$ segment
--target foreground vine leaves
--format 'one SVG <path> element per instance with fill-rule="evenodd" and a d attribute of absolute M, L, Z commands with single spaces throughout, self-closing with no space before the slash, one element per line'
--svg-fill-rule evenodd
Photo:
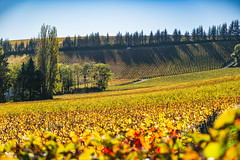
<path fill-rule="evenodd" d="M 93 112 L 91 118 L 96 120 L 94 124 L 87 121 L 88 115 L 76 112 L 67 113 L 46 113 L 48 121 L 42 121 L 39 117 L 43 115 L 28 114 L 29 120 L 26 120 L 26 124 L 33 120 L 33 123 L 40 123 L 39 127 L 25 132 L 16 132 L 15 138 L 13 138 L 0 145 L 0 155 L 1 159 L 135 159 L 200 159 L 208 158 L 221 159 L 236 159 L 240 157 L 240 110 L 231 109 L 222 113 L 214 123 L 213 128 L 209 129 L 209 134 L 205 134 L 189 132 L 188 128 L 183 120 L 179 121 L 172 120 L 159 113 L 157 120 L 152 117 L 153 115 L 146 114 L 141 117 L 134 115 L 131 110 L 125 110 L 125 118 L 117 119 L 122 116 L 120 112 L 115 110 L 110 112 L 105 109 L 100 116 Z M 68 117 L 72 116 L 72 119 L 62 120 L 66 127 L 72 128 L 56 128 L 61 123 L 56 120 L 50 120 L 54 117 L 61 118 L 64 114 Z M 3 134 L 1 136 L 4 141 L 3 132 L 12 133 L 6 130 L 1 130 Z M 72 122 L 74 119 L 78 122 L 83 122 L 77 125 Z M 16 120 L 13 115 L 9 115 L 12 121 Z M 104 124 L 100 121 L 99 117 L 104 118 Z M 18 128 L 24 128 L 21 124 L 17 123 Z M 33 118 L 34 116 L 39 116 L 34 122 Z M 114 111 L 119 115 L 114 117 Z M 229 141 L 232 141 L 231 145 L 227 145 Z M 86 116 L 85 120 L 80 114 Z M 25 116 L 24 114 L 14 116 Z M 140 109 L 135 108 L 134 112 Z M 107 117 L 106 113 L 110 114 Z M 47 126 L 49 131 L 46 131 Z"/>

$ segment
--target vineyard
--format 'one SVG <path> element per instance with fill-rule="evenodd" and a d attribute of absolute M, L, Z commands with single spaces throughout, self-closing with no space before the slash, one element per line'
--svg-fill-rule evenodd
<path fill-rule="evenodd" d="M 240 110 L 231 109 L 240 103 L 240 92 L 239 87 L 240 83 L 239 68 L 230 68 L 203 72 L 156 78 L 138 84 L 130 83 L 121 85 L 113 82 L 108 91 L 100 93 L 65 95 L 55 96 L 53 100 L 35 101 L 0 104 L 0 139 L 2 144 L 0 146 L 0 155 L 2 159 L 117 159 L 203 159 L 207 158 L 222 159 L 237 159 L 240 155 L 239 150 L 240 142 L 239 143 Z"/>
<path fill-rule="evenodd" d="M 229 56 L 233 51 L 234 46 L 240 42 L 236 41 L 229 41 L 227 42 L 210 42 L 190 44 L 172 45 L 165 45 L 157 47 L 144 47 L 132 48 L 131 50 L 123 49 L 95 50 L 80 50 L 60 52 L 60 62 L 66 64 L 78 63 L 83 64 L 84 62 L 88 62 L 105 63 L 109 65 L 116 78 L 123 79 L 137 79 L 141 78 L 174 75 L 185 73 L 189 73 L 207 70 L 222 68 L 225 63 L 229 60 Z"/>

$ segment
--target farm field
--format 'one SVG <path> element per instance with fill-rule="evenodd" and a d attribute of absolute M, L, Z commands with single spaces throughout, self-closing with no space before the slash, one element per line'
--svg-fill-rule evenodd
<path fill-rule="evenodd" d="M 35 101 L 0 104 L 0 130 L 2 143 L 8 142 L 0 146 L 0 154 L 3 158 L 9 155 L 13 158 L 28 157 L 32 159 L 40 158 L 47 159 L 51 157 L 60 159 L 64 158 L 89 159 L 143 159 L 147 158 L 152 159 L 175 159 L 191 157 L 200 158 L 202 150 L 207 158 L 214 156 L 217 158 L 225 156 L 228 160 L 229 155 L 236 156 L 238 142 L 222 144 L 229 132 L 225 129 L 224 132 L 210 130 L 210 135 L 200 134 L 197 136 L 191 133 L 208 132 L 202 125 L 209 122 L 209 126 L 216 116 L 240 103 L 240 68 L 228 68 L 223 69 L 164 77 L 155 78 L 136 84 L 132 83 L 124 85 L 120 85 L 122 81 L 113 82 L 108 91 L 99 93 L 79 94 L 55 96 L 53 100 Z M 214 122 L 215 128 L 221 129 L 230 125 L 238 125 L 238 121 L 234 120 Z M 207 153 L 214 148 L 218 149 L 221 144 L 225 148 L 218 154 L 214 155 Z M 228 111 L 228 116 L 236 117 L 240 112 L 236 111 Z"/>

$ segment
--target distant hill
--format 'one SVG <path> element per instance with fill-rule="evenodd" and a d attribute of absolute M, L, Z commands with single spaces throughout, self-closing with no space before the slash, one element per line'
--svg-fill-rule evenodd
<path fill-rule="evenodd" d="M 137 78 L 153 77 L 171 75 L 194 72 L 199 71 L 208 70 L 220 68 L 230 59 L 230 55 L 233 51 L 234 46 L 240 42 L 238 41 L 226 41 L 224 42 L 216 42 L 194 43 L 190 44 L 170 45 L 163 46 L 157 47 L 141 47 L 133 48 L 129 50 L 125 49 L 92 50 L 61 51 L 60 54 L 60 63 L 64 63 L 69 64 L 76 63 L 93 62 L 100 63 L 98 62 L 109 64 L 116 78 L 132 79 Z"/>

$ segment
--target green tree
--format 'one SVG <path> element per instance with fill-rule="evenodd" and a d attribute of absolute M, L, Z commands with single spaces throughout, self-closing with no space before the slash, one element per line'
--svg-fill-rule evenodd
<path fill-rule="evenodd" d="M 156 34 L 155 35 L 155 41 L 158 46 L 160 43 L 160 34 L 161 36 L 160 30 L 157 30 Z"/>
<path fill-rule="evenodd" d="M 70 36 L 69 36 L 65 38 L 63 42 L 63 48 L 69 49 L 73 47 L 74 42 L 71 40 Z"/>
<path fill-rule="evenodd" d="M 53 96 L 54 90 L 56 86 L 58 76 L 59 72 L 58 64 L 59 54 L 59 43 L 57 39 L 57 31 L 55 27 L 51 27 L 47 25 L 42 25 L 39 40 L 37 54 L 37 68 L 41 71 L 43 80 L 42 87 L 42 98 L 45 99 L 52 98 Z"/>
<path fill-rule="evenodd" d="M 150 33 L 149 40 L 149 45 L 153 45 L 153 41 L 154 39 L 152 30 Z"/>
<path fill-rule="evenodd" d="M 191 41 L 190 40 L 190 37 L 189 32 L 186 31 L 184 35 L 186 43 L 187 42 Z"/>
<path fill-rule="evenodd" d="M 192 32 L 192 40 L 194 43 L 197 39 L 197 35 L 196 37 L 197 33 L 196 35 L 196 29 L 194 28 Z"/>
<path fill-rule="evenodd" d="M 6 98 L 5 97 L 5 92 L 7 91 L 8 87 L 9 78 L 8 73 L 9 72 L 7 60 L 5 57 L 4 51 L 3 50 L 1 46 L 0 47 L 0 102 L 5 102 Z"/>
<path fill-rule="evenodd" d="M 84 79 L 83 82 L 85 85 L 85 87 L 88 87 L 88 79 L 87 81 L 89 74 L 91 65 L 88 63 L 84 63 L 82 71 Z"/>
<path fill-rule="evenodd" d="M 221 27 L 220 32 L 220 36 L 222 40 L 226 40 L 227 36 L 227 25 L 225 22 Z"/>
<path fill-rule="evenodd" d="M 75 78 L 75 82 L 77 83 L 75 85 L 79 90 L 80 86 L 80 77 L 82 73 L 83 68 L 80 64 L 76 63 L 72 65 L 73 75 L 74 73 Z"/>
<path fill-rule="evenodd" d="M 108 82 L 112 79 L 110 78 L 114 75 L 111 72 L 111 70 L 109 66 L 110 65 L 104 64 L 99 63 L 101 64 L 97 64 L 95 65 L 96 69 L 95 72 L 97 73 L 96 84 L 99 89 L 104 90 L 107 88 L 108 84 Z"/>
<path fill-rule="evenodd" d="M 240 63 L 240 44 L 238 44 L 234 47 L 234 51 L 231 55 L 232 58 L 234 58 L 236 64 L 239 65 Z"/>
<path fill-rule="evenodd" d="M 104 45 L 108 46 L 109 44 L 110 46 L 110 40 L 108 32 L 106 38 L 104 41 Z"/>
<path fill-rule="evenodd" d="M 35 94 L 36 94 L 40 91 L 36 91 L 36 86 L 38 86 L 38 84 L 36 84 L 37 81 L 36 68 L 33 60 L 31 56 L 28 62 L 27 61 L 26 72 L 26 77 L 27 75 L 26 82 L 26 89 L 28 92 L 28 100 L 32 100 L 36 98 L 33 98 L 38 96 L 34 95 Z"/>
<path fill-rule="evenodd" d="M 173 33 L 173 42 L 180 42 L 180 37 L 176 28 Z"/>
<path fill-rule="evenodd" d="M 68 66 L 61 64 L 59 67 L 60 76 L 60 80 L 62 84 L 62 93 L 69 93 L 71 89 L 72 86 L 74 85 L 73 80 L 73 76 L 72 72 L 73 73 L 71 68 Z"/>
<path fill-rule="evenodd" d="M 24 63 L 25 62 L 23 62 L 20 70 L 18 71 L 16 83 L 14 88 L 16 88 L 14 89 L 18 91 L 14 93 L 17 95 L 15 95 L 17 98 L 17 100 L 21 100 L 22 101 L 27 100 L 26 87 L 27 81 L 26 66 Z"/>

